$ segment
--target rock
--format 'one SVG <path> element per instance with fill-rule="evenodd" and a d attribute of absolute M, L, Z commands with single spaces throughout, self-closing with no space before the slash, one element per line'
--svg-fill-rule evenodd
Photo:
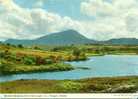
<path fill-rule="evenodd" d="M 117 87 L 111 90 L 112 93 L 117 93 L 115 92 L 119 93 L 117 92 L 121 93 L 125 93 L 134 92 L 135 86 L 136 85 L 123 85 L 118 87 Z"/>
<path fill-rule="evenodd" d="M 77 67 L 77 69 L 88 70 L 92 69 L 91 68 L 87 67 Z"/>

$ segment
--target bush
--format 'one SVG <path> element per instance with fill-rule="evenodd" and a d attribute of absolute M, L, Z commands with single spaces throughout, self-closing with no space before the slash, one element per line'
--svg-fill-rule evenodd
<path fill-rule="evenodd" d="M 32 56 L 26 56 L 24 59 L 24 64 L 29 65 L 34 65 L 36 61 L 34 57 Z"/>
<path fill-rule="evenodd" d="M 53 62 L 53 60 L 51 59 L 45 59 L 46 64 L 52 64 Z"/>
<path fill-rule="evenodd" d="M 0 52 L 0 58 L 3 58 L 5 56 L 4 52 Z"/>
<path fill-rule="evenodd" d="M 45 59 L 39 56 L 38 57 L 37 55 L 35 64 L 38 65 L 45 65 L 46 64 Z"/>
<path fill-rule="evenodd" d="M 78 48 L 74 49 L 72 54 L 76 57 L 75 58 L 74 60 L 86 60 L 87 58 L 84 51 L 85 50 L 77 49 Z"/>
<path fill-rule="evenodd" d="M 39 50 L 40 50 L 42 49 L 37 46 L 34 46 L 34 49 Z"/>
<path fill-rule="evenodd" d="M 11 70 L 13 66 L 10 62 L 5 61 L 1 61 L 0 64 L 0 75 L 7 74 L 9 74 L 9 70 Z"/>
<path fill-rule="evenodd" d="M 76 49 L 73 50 L 73 55 L 77 57 L 79 57 L 81 53 L 81 50 L 76 48 Z"/>
<path fill-rule="evenodd" d="M 22 44 L 19 44 L 18 47 L 20 48 L 24 48 Z"/>

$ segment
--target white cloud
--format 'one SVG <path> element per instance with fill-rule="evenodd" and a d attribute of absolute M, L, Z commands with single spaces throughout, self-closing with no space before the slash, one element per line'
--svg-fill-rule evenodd
<path fill-rule="evenodd" d="M 34 8 L 39 8 L 43 7 L 47 0 L 36 0 L 36 1 L 33 5 Z"/>
<path fill-rule="evenodd" d="M 138 12 L 138 0 L 112 0 L 110 3 L 109 0 L 89 0 L 85 2 L 82 2 L 81 5 L 81 12 L 86 15 L 91 17 L 95 17 L 95 21 L 90 23 L 93 29 L 92 32 L 93 32 L 93 36 L 97 39 L 108 39 L 113 38 L 130 37 L 137 37 L 138 39 Z"/>
<path fill-rule="evenodd" d="M 32 38 L 30 39 L 43 35 L 48 34 L 48 33 L 60 31 L 68 29 L 73 29 L 78 30 L 80 23 L 77 21 L 70 19 L 72 18 L 66 17 L 61 17 L 60 15 L 53 13 L 48 12 L 40 8 L 27 9 L 23 8 L 22 8 L 14 3 L 12 0 L 4 1 L 6 0 L 0 0 L 0 6 L 1 6 L 4 8 L 0 10 L 2 13 L 0 13 L 0 37 L 1 39 L 6 38 L 4 39 L 11 38 Z M 4 26 L 3 24 L 4 22 Z"/>
<path fill-rule="evenodd" d="M 63 17 L 62 17 L 58 14 L 50 12 L 48 12 L 45 10 L 41 8 L 34 8 L 30 9 L 24 8 L 21 7 L 11 0 L 0 0 L 0 39 L 17 38 L 23 39 L 23 38 L 27 39 L 29 38 L 30 39 L 45 35 L 52 32 L 56 32 L 68 29 L 72 29 L 76 30 L 86 36 L 90 38 L 101 40 L 110 39 L 110 38 L 131 37 L 137 37 L 138 39 L 138 27 L 137 29 L 138 23 L 138 4 L 137 0 L 125 0 L 125 2 L 122 0 L 112 0 L 112 2 L 107 2 L 110 0 L 91 0 L 83 1 L 81 4 L 81 12 L 86 15 L 90 17 L 95 17 L 95 20 L 83 21 L 74 20 L 67 16 Z M 44 0 L 38 0 L 42 2 Z"/>

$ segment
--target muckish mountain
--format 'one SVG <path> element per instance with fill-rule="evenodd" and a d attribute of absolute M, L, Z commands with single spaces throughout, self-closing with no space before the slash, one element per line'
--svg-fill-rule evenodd
<path fill-rule="evenodd" d="M 44 36 L 41 37 L 36 39 L 30 40 L 26 40 L 10 39 L 6 40 L 5 43 L 8 43 L 16 45 L 20 44 L 27 45 L 64 45 L 79 44 L 105 44 L 120 45 L 138 45 L 138 39 L 134 38 L 120 38 L 112 39 L 105 41 L 97 41 L 89 39 L 82 35 L 78 32 L 74 30 L 68 30 L 64 31 L 56 33 L 52 33 L 48 35 Z"/>
<path fill-rule="evenodd" d="M 138 45 L 138 39 L 134 38 L 119 38 L 115 39 L 111 39 L 107 41 L 102 42 L 105 44 L 121 45 Z"/>
<path fill-rule="evenodd" d="M 68 30 L 66 31 L 55 33 L 51 33 L 53 34 L 48 35 L 32 40 L 23 40 L 13 39 L 9 39 L 6 41 L 4 42 L 7 43 L 14 44 L 18 45 L 16 44 L 32 45 L 40 44 L 41 45 L 64 45 L 79 44 L 85 44 L 90 43 L 94 43 L 97 41 L 91 40 L 89 39 L 77 32 L 78 31 L 72 30 Z"/>

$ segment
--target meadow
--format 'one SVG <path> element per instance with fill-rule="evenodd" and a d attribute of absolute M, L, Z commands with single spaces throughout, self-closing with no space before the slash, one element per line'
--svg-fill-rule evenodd
<path fill-rule="evenodd" d="M 18 44 L 20 45 L 2 44 L 1 42 L 0 47 L 0 71 L 1 69 L 0 75 L 12 74 L 23 73 L 41 72 L 54 71 L 66 71 L 75 69 L 74 67 L 64 62 L 67 61 L 81 61 L 86 60 L 89 58 L 87 57 L 98 55 L 107 55 L 111 54 L 118 55 L 137 55 L 138 53 L 138 46 L 126 45 L 93 45 L 89 44 L 83 45 L 78 45 L 60 46 L 32 46 L 25 46 Z"/>
<path fill-rule="evenodd" d="M 80 45 L 58 46 L 29 46 L 17 45 L 5 44 L 1 43 L 0 46 L 0 76 L 10 75 L 15 74 L 29 73 L 42 72 L 46 72 L 65 71 L 69 71 L 77 68 L 74 67 L 69 64 L 65 63 L 67 61 L 84 61 L 88 59 L 88 57 L 98 55 L 130 55 L 138 55 L 138 46 L 134 45 L 95 45 L 88 44 L 84 45 Z M 130 92 L 134 92 L 138 91 L 138 76 L 130 76 L 126 77 L 112 77 L 94 78 L 75 80 L 36 80 L 38 79 L 30 80 L 25 80 L 23 79 L 15 81 L 5 82 L 1 82 L 0 85 L 0 93 L 109 93 L 107 92 L 112 93 L 121 92 L 125 93 Z"/>
<path fill-rule="evenodd" d="M 130 76 L 128 77 L 115 77 L 109 78 L 111 77 L 97 78 L 82 79 L 78 80 L 21 80 L 8 82 L 0 83 L 0 93 L 134 93 L 138 91 L 138 77 L 136 76 Z"/>

